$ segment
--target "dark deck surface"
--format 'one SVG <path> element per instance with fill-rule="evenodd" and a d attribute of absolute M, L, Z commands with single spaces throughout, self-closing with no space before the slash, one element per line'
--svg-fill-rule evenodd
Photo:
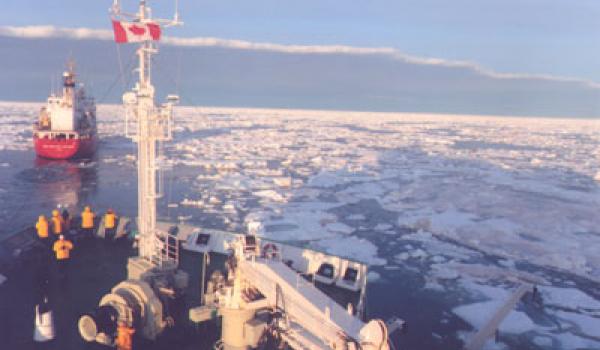
<path fill-rule="evenodd" d="M 94 309 L 103 295 L 119 282 L 126 278 L 127 258 L 137 254 L 127 239 L 108 241 L 96 238 L 74 240 L 75 247 L 64 277 L 60 274 L 55 260 L 48 246 L 44 246 L 35 236 L 32 229 L 28 229 L 11 238 L 10 243 L 27 242 L 26 248 L 18 258 L 10 259 L 11 265 L 0 264 L 0 272 L 8 277 L 8 281 L 0 286 L 0 349 L 108 349 L 107 347 L 94 343 L 87 343 L 78 335 L 77 322 L 81 315 Z M 219 336 L 220 331 L 215 323 L 209 322 L 196 327 L 184 318 L 176 327 L 168 330 L 154 343 L 149 343 L 137 338 L 137 349 L 210 349 Z M 34 313 L 35 304 L 42 298 L 42 291 L 46 291 L 54 311 L 56 339 L 50 342 L 41 344 L 33 342 Z M 200 305 L 200 281 L 202 274 L 202 255 L 180 249 L 180 268 L 189 273 L 189 285 L 185 299 L 186 308 Z M 318 286 L 344 305 L 349 301 L 356 302 L 357 294 L 326 286 Z M 225 256 L 211 253 L 210 264 L 207 268 L 206 279 L 215 270 L 224 267 Z M 42 283 L 46 278 L 49 282 L 46 288 Z M 0 242 L 6 246 L 8 241 Z"/>
<path fill-rule="evenodd" d="M 9 279 L 0 287 L 0 349 L 108 349 L 98 344 L 84 342 L 79 335 L 76 322 L 83 313 L 91 311 L 111 288 L 126 277 L 127 257 L 136 254 L 129 241 L 125 240 L 110 242 L 96 239 L 74 241 L 75 246 L 64 278 L 60 276 L 53 256 L 49 255 L 50 248 L 44 247 L 38 243 L 29 251 L 24 253 L 8 271 L 5 265 L 2 273 Z M 138 342 L 137 348 L 150 349 L 209 349 L 220 333 L 215 325 L 204 325 L 198 329 L 186 322 L 181 322 L 178 326 L 164 333 L 157 342 L 153 344 Z M 41 282 L 48 276 L 49 284 L 46 288 L 54 311 L 56 336 L 54 341 L 42 344 L 33 342 L 34 306 L 40 299 Z M 199 297 L 202 255 L 181 250 L 181 268 L 190 273 L 190 284 L 186 297 L 186 305 L 191 306 L 199 305 Z M 213 256 L 211 260 L 216 267 L 223 257 Z"/>

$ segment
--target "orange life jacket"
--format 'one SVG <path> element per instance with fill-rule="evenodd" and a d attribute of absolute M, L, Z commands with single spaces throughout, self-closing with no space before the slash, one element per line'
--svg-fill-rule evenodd
<path fill-rule="evenodd" d="M 40 238 L 47 238 L 48 236 L 48 221 L 45 219 L 41 220 L 38 220 L 36 224 L 37 233 Z"/>
<path fill-rule="evenodd" d="M 116 215 L 113 213 L 107 213 L 105 216 L 105 228 L 110 229 L 114 228 L 115 227 L 116 219 Z"/>
<path fill-rule="evenodd" d="M 68 240 L 58 240 L 53 244 L 53 249 L 56 254 L 56 258 L 57 260 L 61 260 L 68 259 L 70 255 L 70 250 L 74 249 L 73 248 L 73 244 Z"/>
<path fill-rule="evenodd" d="M 82 221 L 81 227 L 85 229 L 92 228 L 94 227 L 94 213 L 90 211 L 83 211 L 81 215 Z"/>
<path fill-rule="evenodd" d="M 56 216 L 52 217 L 53 228 L 53 232 L 58 235 L 62 233 L 63 226 L 63 222 L 61 217 L 57 217 Z"/>

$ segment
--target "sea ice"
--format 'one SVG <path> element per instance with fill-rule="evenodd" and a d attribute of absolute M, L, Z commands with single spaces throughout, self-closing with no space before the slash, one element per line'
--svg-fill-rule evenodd
<path fill-rule="evenodd" d="M 377 248 L 374 244 L 364 239 L 359 238 L 352 236 L 348 237 L 340 237 L 324 239 L 319 240 L 312 243 L 313 247 L 322 249 L 331 254 L 338 255 L 358 260 L 366 263 L 370 265 L 386 265 L 386 260 L 378 257 Z"/>
<path fill-rule="evenodd" d="M 588 336 L 594 337 L 600 335 L 600 317 L 596 316 L 597 317 L 592 316 L 569 312 L 562 311 L 559 310 L 552 312 L 562 321 L 564 329 L 573 326 L 577 327 L 580 332 Z"/>
<path fill-rule="evenodd" d="M 477 330 L 481 329 L 486 324 L 497 309 L 503 304 L 503 300 L 494 300 L 489 301 L 464 305 L 454 308 L 453 311 L 456 315 L 463 319 L 470 324 Z M 512 311 L 500 325 L 499 330 L 504 333 L 509 333 L 520 334 L 534 329 L 535 325 L 533 322 L 525 313 L 517 311 Z"/>
<path fill-rule="evenodd" d="M 568 308 L 572 310 L 593 310 L 600 313 L 600 301 L 577 289 L 573 288 L 563 288 L 547 286 L 540 286 L 539 290 L 543 298 L 545 305 L 557 306 L 563 308 Z"/>

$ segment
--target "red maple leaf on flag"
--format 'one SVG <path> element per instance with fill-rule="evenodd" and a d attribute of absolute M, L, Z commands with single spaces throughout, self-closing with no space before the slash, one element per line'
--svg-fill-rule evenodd
<path fill-rule="evenodd" d="M 134 25 L 133 25 L 128 28 L 128 29 L 131 33 L 137 36 L 143 35 L 146 31 L 146 29 L 145 27 L 141 27 Z"/>
<path fill-rule="evenodd" d="M 118 43 L 139 42 L 152 40 L 156 41 L 160 40 L 161 32 L 160 24 L 151 22 L 145 23 L 134 23 L 112 20 L 115 40 Z"/>

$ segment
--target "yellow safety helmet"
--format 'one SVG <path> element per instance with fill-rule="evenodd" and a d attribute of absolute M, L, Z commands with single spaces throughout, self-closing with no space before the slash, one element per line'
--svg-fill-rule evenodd
<path fill-rule="evenodd" d="M 54 216 L 58 216 L 59 215 L 59 211 L 55 209 L 55 210 L 52 211 L 52 215 Z"/>

